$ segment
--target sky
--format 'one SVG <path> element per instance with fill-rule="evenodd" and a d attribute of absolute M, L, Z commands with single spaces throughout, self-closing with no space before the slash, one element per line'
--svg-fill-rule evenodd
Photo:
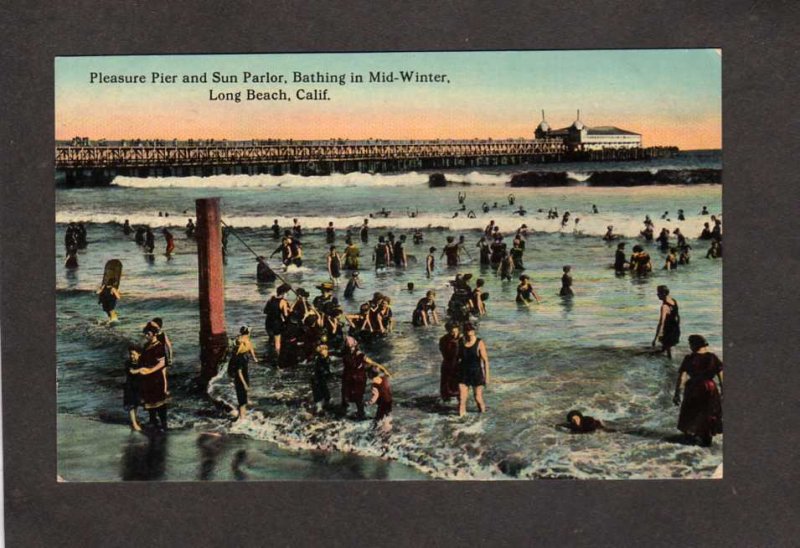
<path fill-rule="evenodd" d="M 570 126 L 580 109 L 582 121 L 589 126 L 611 125 L 642 134 L 644 146 L 677 146 L 684 150 L 721 148 L 721 51 L 712 49 L 672 50 L 627 50 L 380 53 L 59 57 L 55 59 L 55 139 L 70 139 L 75 136 L 114 140 L 136 138 L 167 139 L 209 138 L 220 139 L 346 139 L 531 138 L 544 110 L 551 128 Z M 402 71 L 446 75 L 443 83 L 369 83 L 369 72 L 395 73 Z M 293 73 L 364 76 L 364 83 L 292 83 Z M 92 72 L 110 75 L 144 75 L 146 84 L 90 83 Z M 246 91 L 273 92 L 283 88 L 290 101 L 245 100 Z M 286 84 L 243 82 L 243 73 L 284 75 Z M 326 89 L 329 100 L 299 100 L 297 92 Z M 242 102 L 210 100 L 209 96 L 240 91 Z M 237 83 L 212 83 L 212 73 L 237 76 Z M 178 76 L 176 83 L 153 82 L 153 72 Z M 182 83 L 182 75 L 207 75 L 208 83 Z"/>

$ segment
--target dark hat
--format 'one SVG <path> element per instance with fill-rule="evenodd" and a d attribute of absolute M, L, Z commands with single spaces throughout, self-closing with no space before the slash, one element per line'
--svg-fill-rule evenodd
<path fill-rule="evenodd" d="M 310 296 L 310 294 L 303 288 L 298 288 L 295 292 L 297 295 L 306 298 Z"/>
<path fill-rule="evenodd" d="M 469 322 L 468 322 L 464 324 L 463 329 L 465 333 L 471 331 L 475 331 L 475 328 L 473 324 Z"/>
<path fill-rule="evenodd" d="M 324 282 L 319 285 L 315 287 L 318 289 L 324 291 L 331 291 L 335 288 L 331 282 Z"/>
<path fill-rule="evenodd" d="M 280 285 L 277 289 L 277 293 L 280 294 L 286 293 L 292 289 L 290 285 L 285 283 Z"/>
<path fill-rule="evenodd" d="M 242 325 L 239 331 L 240 335 L 248 335 L 250 334 L 250 330 L 249 326 L 245 325 Z"/>

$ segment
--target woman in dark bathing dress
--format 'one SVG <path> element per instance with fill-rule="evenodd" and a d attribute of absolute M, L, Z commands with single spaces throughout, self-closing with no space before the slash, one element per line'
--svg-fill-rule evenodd
<path fill-rule="evenodd" d="M 466 413 L 466 404 L 469 387 L 472 387 L 474 398 L 480 413 L 486 412 L 486 408 L 483 398 L 483 388 L 489 381 L 489 362 L 485 344 L 481 339 L 477 338 L 476 331 L 472 324 L 466 323 L 464 327 L 465 336 L 459 347 L 459 416 L 463 417 Z"/>
<path fill-rule="evenodd" d="M 446 402 L 453 398 L 459 399 L 459 347 L 460 343 L 459 330 L 459 324 L 450 321 L 447 325 L 447 333 L 439 339 L 439 349 L 442 356 L 440 384 L 440 396 L 443 401 Z"/>
<path fill-rule="evenodd" d="M 722 433 L 722 412 L 720 390 L 723 380 L 723 364 L 716 355 L 708 351 L 708 344 L 704 337 L 692 334 L 688 339 L 692 353 L 685 357 L 680 367 L 673 400 L 676 405 L 681 405 L 678 423 L 678 429 L 687 435 L 699 438 L 703 446 L 711 446 L 713 435 Z M 680 389 L 685 378 L 683 401 L 681 404 Z M 718 384 L 713 380 L 715 376 L 718 380 Z"/>
<path fill-rule="evenodd" d="M 669 296 L 669 288 L 664 285 L 657 286 L 657 293 L 658 297 L 662 302 L 656 334 L 652 342 L 653 348 L 660 339 L 661 347 L 661 352 L 666 353 L 671 360 L 671 348 L 677 345 L 680 339 L 680 319 L 677 301 Z"/>

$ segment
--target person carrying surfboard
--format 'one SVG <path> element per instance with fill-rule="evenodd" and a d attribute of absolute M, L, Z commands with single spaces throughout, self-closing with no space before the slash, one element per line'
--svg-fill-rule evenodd
<path fill-rule="evenodd" d="M 106 281 L 105 281 L 97 291 L 98 297 L 98 301 L 101 305 L 103 310 L 107 315 L 110 321 L 114 321 L 117 320 L 117 314 L 115 308 L 118 301 L 121 297 L 115 278 L 110 278 Z"/>

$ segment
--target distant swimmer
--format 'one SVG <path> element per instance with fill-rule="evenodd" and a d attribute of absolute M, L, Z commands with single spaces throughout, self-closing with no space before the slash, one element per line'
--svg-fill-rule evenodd
<path fill-rule="evenodd" d="M 567 413 L 566 420 L 566 427 L 573 433 L 589 433 L 606 429 L 604 425 L 601 421 L 590 416 L 584 416 L 579 410 L 572 410 Z"/>
<path fill-rule="evenodd" d="M 368 219 L 364 219 L 362 225 L 360 229 L 360 237 L 362 242 L 364 243 L 368 242 L 368 236 L 369 230 L 368 223 Z"/>
<path fill-rule="evenodd" d="M 423 243 L 424 239 L 424 235 L 420 229 L 415 229 L 413 236 L 413 243 L 416 245 Z"/>
<path fill-rule="evenodd" d="M 655 225 L 649 215 L 646 215 L 644 220 L 644 224 L 647 228 L 647 226 L 652 227 Z"/>
<path fill-rule="evenodd" d="M 121 297 L 115 278 L 110 278 L 95 292 L 98 296 L 98 301 L 104 312 L 108 315 L 109 320 L 113 321 L 117 319 L 117 313 L 115 309 L 118 301 Z"/>
<path fill-rule="evenodd" d="M 619 238 L 616 234 L 613 233 L 613 225 L 608 225 L 607 227 L 607 231 L 603 237 L 604 242 L 605 241 L 611 241 L 615 240 Z"/>
<path fill-rule="evenodd" d="M 327 271 L 333 283 L 338 285 L 339 279 L 341 277 L 342 261 L 341 256 L 338 254 L 335 246 L 331 245 L 327 257 Z"/>
<path fill-rule="evenodd" d="M 574 296 L 574 292 L 572 288 L 573 279 L 571 275 L 571 266 L 566 266 L 562 267 L 563 274 L 561 280 L 562 286 L 559 293 L 560 296 Z"/>
<path fill-rule="evenodd" d="M 718 241 L 722 241 L 722 224 L 721 220 L 712 215 L 711 218 L 714 225 L 712 232 L 712 238 Z"/>
<path fill-rule="evenodd" d="M 348 240 L 346 247 L 344 251 L 344 268 L 347 270 L 358 270 L 360 261 L 360 251 L 358 247 L 351 241 L 353 240 Z"/>
<path fill-rule="evenodd" d="M 669 213 L 668 211 L 665 211 L 663 215 L 662 213 L 661 219 L 663 220 L 668 219 Z"/>
<path fill-rule="evenodd" d="M 429 279 L 431 277 L 434 271 L 435 265 L 435 258 L 434 253 L 436 250 L 435 246 L 429 248 L 429 253 L 426 258 L 426 275 Z"/>
<path fill-rule="evenodd" d="M 495 209 L 499 207 L 498 204 L 498 202 L 494 202 L 492 206 L 493 209 Z"/>
<path fill-rule="evenodd" d="M 684 210 L 682 209 L 678 209 L 678 220 L 681 221 L 685 221 L 685 217 Z"/>
<path fill-rule="evenodd" d="M 709 215 L 709 212 L 706 205 L 702 206 L 702 211 L 701 209 L 700 215 Z"/>
<path fill-rule="evenodd" d="M 592 206 L 592 213 L 594 214 L 598 214 L 599 212 L 599 211 L 596 205 L 594 203 Z"/>
<path fill-rule="evenodd" d="M 522 216 L 526 215 L 527 211 L 524 209 L 522 205 L 520 205 L 517 210 L 511 213 L 513 214 Z"/>
<path fill-rule="evenodd" d="M 329 222 L 328 226 L 326 229 L 326 243 L 331 244 L 335 241 L 335 230 L 333 222 Z"/>
<path fill-rule="evenodd" d="M 535 300 L 537 304 L 541 303 L 540 299 L 530 281 L 530 277 L 524 274 L 519 277 L 520 282 L 517 287 L 516 302 L 519 304 L 528 305 Z"/>
<path fill-rule="evenodd" d="M 153 253 L 155 245 L 154 239 L 154 235 L 149 225 L 146 229 L 144 247 L 146 253 Z"/>
<path fill-rule="evenodd" d="M 652 242 L 654 238 L 654 230 L 652 224 L 645 224 L 645 228 L 641 231 L 640 230 L 640 235 L 648 242 Z"/>
<path fill-rule="evenodd" d="M 663 269 L 666 270 L 673 270 L 677 269 L 678 265 L 677 248 L 671 247 L 665 259 L 665 263 Z"/>
<path fill-rule="evenodd" d="M 447 242 L 440 256 L 440 259 L 446 256 L 446 263 L 448 267 L 457 267 L 458 263 L 459 245 L 455 241 L 454 236 L 447 236 L 446 240 Z"/>
<path fill-rule="evenodd" d="M 490 206 L 485 202 L 484 202 L 481 207 L 481 208 L 484 213 L 488 213 L 490 210 Z"/>
<path fill-rule="evenodd" d="M 464 204 L 466 197 L 466 192 L 459 192 L 458 195 L 458 203 L 460 204 Z"/>
<path fill-rule="evenodd" d="M 484 387 L 490 383 L 490 373 L 488 353 L 484 341 L 477 337 L 475 327 L 467 321 L 464 326 L 464 338 L 459 348 L 459 417 L 465 417 L 468 392 L 471 386 L 473 392 L 473 396 L 480 413 L 486 412 L 486 407 L 483 397 Z"/>
<path fill-rule="evenodd" d="M 618 244 L 615 256 L 614 269 L 617 274 L 623 274 L 630 266 L 626 258 L 624 249 L 626 244 L 622 242 Z"/>
<path fill-rule="evenodd" d="M 508 204 L 511 206 L 513 206 L 515 202 L 515 195 L 512 193 L 508 195 Z"/>
<path fill-rule="evenodd" d="M 384 236 L 380 236 L 377 244 L 374 249 L 372 258 L 375 265 L 376 270 L 382 269 L 388 266 L 390 259 L 389 243 L 386 243 Z"/>
<path fill-rule="evenodd" d="M 271 225 L 272 236 L 275 240 L 276 239 L 280 238 L 281 230 L 281 228 L 279 224 L 277 219 L 275 219 L 272 226 Z"/>
<path fill-rule="evenodd" d="M 418 209 L 415 209 L 415 211 L 408 211 L 408 209 L 407 207 L 408 217 L 413 218 L 414 218 L 418 217 L 419 213 Z"/>
<path fill-rule="evenodd" d="M 293 219 L 292 235 L 298 238 L 302 236 L 302 229 L 301 225 L 298 220 L 297 218 Z"/>
<path fill-rule="evenodd" d="M 193 238 L 195 233 L 196 227 L 192 219 L 190 218 L 189 218 L 185 228 L 185 233 L 187 238 Z"/>
<path fill-rule="evenodd" d="M 566 227 L 569 221 L 570 217 L 570 213 L 571 212 L 567 211 L 563 214 L 561 222 L 561 227 L 564 228 Z"/>
<path fill-rule="evenodd" d="M 125 219 L 124 223 L 122 228 L 125 235 L 130 235 L 133 231 L 133 229 L 130 224 L 128 219 Z"/>
<path fill-rule="evenodd" d="M 388 218 L 391 212 L 386 210 L 386 208 L 382 206 L 381 211 L 377 212 L 376 215 L 381 215 L 385 218 Z"/>
<path fill-rule="evenodd" d="M 457 211 L 456 211 L 451 218 L 457 218 L 459 216 L 459 212 Z"/>
<path fill-rule="evenodd" d="M 720 241 L 716 240 L 712 240 L 711 245 L 707 253 L 706 257 L 714 259 L 722 257 L 722 246 Z"/>
<path fill-rule="evenodd" d="M 698 239 L 703 240 L 708 240 L 712 239 L 712 232 L 710 228 L 710 226 L 708 222 L 704 222 L 704 227 L 701 233 L 698 237 Z"/>
<path fill-rule="evenodd" d="M 476 216 L 474 211 L 470 209 L 469 212 L 468 214 L 467 212 L 467 219 L 474 219 Z"/>
<path fill-rule="evenodd" d="M 670 296 L 670 292 L 668 287 L 664 285 L 657 286 L 657 295 L 661 302 L 659 318 L 655 336 L 652 342 L 654 348 L 657 342 L 661 342 L 661 352 L 665 353 L 670 360 L 672 357 L 671 348 L 677 345 L 680 340 L 680 318 L 678 304 L 676 300 Z"/>
<path fill-rule="evenodd" d="M 344 299 L 352 299 L 356 288 L 364 288 L 359 282 L 359 271 L 355 271 L 351 273 L 351 277 L 346 286 L 344 293 Z"/>
<path fill-rule="evenodd" d="M 162 229 L 162 233 L 166 241 L 165 254 L 170 257 L 175 248 L 174 236 L 166 227 Z"/>
<path fill-rule="evenodd" d="M 641 276 L 649 274 L 652 270 L 652 262 L 648 253 L 639 245 L 635 245 L 633 248 L 629 263 L 630 269 L 632 273 Z"/>
<path fill-rule="evenodd" d="M 273 270 L 268 265 L 264 256 L 258 256 L 257 259 L 257 265 L 256 278 L 258 283 L 273 283 L 277 280 L 277 276 Z"/>
<path fill-rule="evenodd" d="M 656 240 L 659 244 L 661 251 L 667 251 L 670 246 L 670 239 L 669 230 L 663 227 L 660 233 Z"/>

